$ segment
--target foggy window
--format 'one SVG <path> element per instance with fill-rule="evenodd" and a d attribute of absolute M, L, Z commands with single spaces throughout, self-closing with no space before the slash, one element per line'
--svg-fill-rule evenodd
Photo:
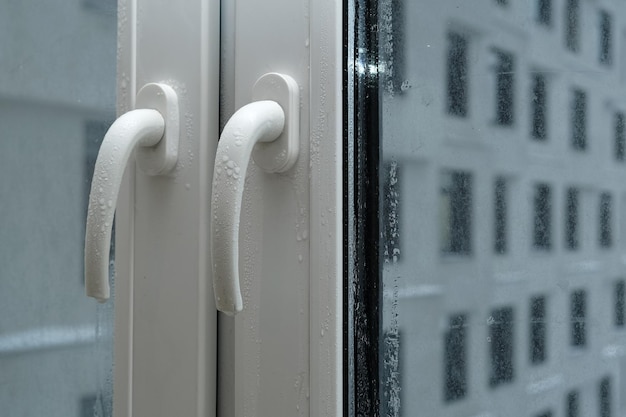
<path fill-rule="evenodd" d="M 496 123 L 500 125 L 504 125 L 508 126 L 513 124 L 514 120 L 514 59 L 512 54 L 495 49 L 495 53 L 497 60 L 495 69 L 496 77 Z"/>
<path fill-rule="evenodd" d="M 570 341 L 572 346 L 582 347 L 586 345 L 586 292 L 583 290 L 573 291 L 571 295 L 570 305 L 571 325 L 571 336 Z"/>
<path fill-rule="evenodd" d="M 531 342 L 530 358 L 532 364 L 538 364 L 544 362 L 546 358 L 546 300 L 544 296 L 531 298 L 530 331 L 530 344 Z"/>
<path fill-rule="evenodd" d="M 607 248 L 612 246 L 612 232 L 611 228 L 612 208 L 612 196 L 608 193 L 602 193 L 600 196 L 600 208 L 599 235 L 600 247 Z"/>
<path fill-rule="evenodd" d="M 444 358 L 444 378 L 445 382 L 444 387 L 444 398 L 446 402 L 457 400 L 466 396 L 467 391 L 466 346 L 466 317 L 463 313 L 451 317 L 449 323 L 449 327 L 444 336 L 445 353 Z"/>
<path fill-rule="evenodd" d="M 566 401 L 566 417 L 580 417 L 579 410 L 579 395 L 578 391 L 571 391 L 567 394 Z"/>
<path fill-rule="evenodd" d="M 599 62 L 606 65 L 610 65 L 612 62 L 612 22 L 611 15 L 604 11 L 600 11 L 600 45 Z"/>
<path fill-rule="evenodd" d="M 546 184 L 539 184 L 535 186 L 534 197 L 534 234 L 533 243 L 535 248 L 540 249 L 551 249 L 551 219 L 552 213 L 551 192 L 550 187 Z"/>
<path fill-rule="evenodd" d="M 504 254 L 507 249 L 507 185 L 506 180 L 502 177 L 498 177 L 495 182 L 494 199 L 494 250 L 496 254 Z"/>
<path fill-rule="evenodd" d="M 551 26 L 552 14 L 552 0 L 538 0 L 537 5 L 537 10 L 536 21 L 541 24 L 547 26 Z"/>
<path fill-rule="evenodd" d="M 606 377 L 601 380 L 599 387 L 599 417 L 611 417 L 611 382 L 609 377 Z"/>
<path fill-rule="evenodd" d="M 572 250 L 578 249 L 579 245 L 579 190 L 575 188 L 568 188 L 566 194 L 565 240 L 566 248 Z"/>
<path fill-rule="evenodd" d="M 489 384 L 493 387 L 512 381 L 514 376 L 513 359 L 513 320 L 513 307 L 506 307 L 493 310 L 488 322 L 489 323 L 491 368 Z"/>
<path fill-rule="evenodd" d="M 584 150 L 587 146 L 586 141 L 587 137 L 586 133 L 586 94 L 582 90 L 576 89 L 573 93 L 571 113 L 572 139 L 572 145 L 575 150 Z"/>
<path fill-rule="evenodd" d="M 625 157 L 625 150 L 626 140 L 624 118 L 624 114 L 620 112 L 614 114 L 614 126 L 615 152 L 615 156 L 616 160 L 620 161 L 624 161 Z"/>
<path fill-rule="evenodd" d="M 579 0 L 566 0 L 565 23 L 565 44 L 568 49 L 573 52 L 578 52 L 580 44 L 579 23 Z"/>
<path fill-rule="evenodd" d="M 471 254 L 471 242 L 472 216 L 472 178 L 470 173 L 461 171 L 448 171 L 443 173 L 442 177 L 440 210 L 441 222 L 441 234 L 442 250 L 445 253 L 460 254 Z"/>
<path fill-rule="evenodd" d="M 532 79 L 533 84 L 532 85 L 531 104 L 532 112 L 532 137 L 539 140 L 544 140 L 547 136 L 547 128 L 546 85 L 545 77 L 541 74 L 535 74 Z"/>
<path fill-rule="evenodd" d="M 466 37 L 458 33 L 451 32 L 447 35 L 449 44 L 448 48 L 447 69 L 448 76 L 447 79 L 447 108 L 449 114 L 462 117 L 466 116 L 468 112 L 468 68 L 467 55 L 468 41 Z"/>
<path fill-rule="evenodd" d="M 615 285 L 615 290 L 614 295 L 615 299 L 614 306 L 614 322 L 615 326 L 620 327 L 624 327 L 625 323 L 625 311 L 626 289 L 626 282 L 623 280 L 619 280 Z"/>

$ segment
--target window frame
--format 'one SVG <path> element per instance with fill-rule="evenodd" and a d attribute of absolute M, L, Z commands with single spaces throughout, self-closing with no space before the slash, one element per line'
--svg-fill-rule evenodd
<path fill-rule="evenodd" d="M 268 365 L 274 373 L 291 372 L 293 364 L 281 361 L 281 355 L 261 358 L 246 354 L 245 347 L 258 345 L 258 337 L 250 331 L 244 314 L 232 319 L 219 315 L 220 329 L 217 335 L 217 314 L 213 302 L 208 243 L 208 218 L 212 168 L 220 125 L 220 110 L 222 126 L 235 109 L 249 102 L 252 83 L 269 69 L 295 77 L 301 88 L 301 143 L 305 146 L 299 158 L 300 170 L 285 176 L 276 186 L 291 190 L 290 178 L 301 192 L 302 200 L 289 199 L 300 208 L 290 214 L 299 218 L 299 245 L 308 248 L 285 263 L 298 266 L 298 279 L 307 283 L 305 292 L 287 295 L 291 306 L 298 305 L 301 312 L 285 317 L 302 317 L 307 325 L 299 336 L 262 323 L 257 328 L 265 340 L 281 341 L 283 357 L 298 357 L 300 391 L 294 392 L 292 379 L 287 387 L 269 382 L 260 387 L 275 387 L 281 396 L 260 396 L 251 413 L 280 415 L 286 399 L 310 410 L 306 414 L 329 417 L 343 414 L 344 275 L 343 270 L 343 151 L 344 3 L 333 0 L 306 1 L 307 6 L 287 0 L 260 3 L 250 0 L 227 4 L 212 0 L 193 0 L 183 3 L 147 0 L 120 0 L 118 83 L 118 113 L 133 109 L 133 94 L 144 82 L 157 80 L 171 83 L 178 91 L 185 120 L 181 121 L 193 149 L 180 157 L 186 165 L 176 174 L 188 196 L 201 196 L 177 202 L 160 211 L 148 195 L 159 187 L 148 184 L 132 163 L 127 168 L 117 206 L 116 271 L 119 278 L 116 287 L 114 414 L 119 415 L 143 414 L 159 415 L 230 416 L 238 414 L 244 399 L 250 405 L 246 381 L 255 386 L 244 370 Z M 179 250 L 193 259 L 186 264 L 165 250 L 171 238 L 148 241 L 156 232 L 146 233 L 148 224 L 156 224 L 156 231 L 169 228 L 191 229 L 197 238 L 184 242 Z M 188 304 L 175 297 L 159 297 L 158 292 L 141 283 L 142 271 L 151 270 L 149 277 L 170 292 L 177 285 L 150 265 L 166 262 L 169 268 L 177 268 L 184 279 L 177 284 L 181 293 L 187 292 Z M 197 319 L 195 323 L 157 317 L 152 326 L 138 319 L 137 309 L 147 304 L 180 315 L 176 310 L 195 310 Z M 196 344 L 195 354 L 173 345 L 142 350 L 145 358 L 139 358 L 136 344 L 156 333 Z M 168 357 L 197 365 L 180 372 L 188 378 L 176 385 L 163 374 L 170 360 L 153 363 L 169 346 Z M 262 246 L 269 248 L 290 245 L 294 235 L 263 236 Z M 249 314 L 253 314 L 261 301 L 244 297 Z M 182 60 L 192 47 L 202 46 L 200 53 Z M 185 30 L 162 31 L 185 24 Z M 219 380 L 217 374 L 216 348 L 219 352 Z M 277 37 L 297 42 L 275 42 Z M 192 178 L 185 177 L 185 170 L 192 170 Z M 163 408 L 163 397 L 172 403 Z M 219 410 L 215 406 L 216 396 L 220 397 Z M 309 158 L 309 142 L 315 157 Z M 260 373 L 265 378 L 273 378 L 269 373 Z M 259 19 L 259 6 L 265 18 Z M 277 293 L 276 301 L 286 298 Z M 309 89 L 309 82 L 319 88 Z M 306 19 L 307 25 L 296 23 Z"/>

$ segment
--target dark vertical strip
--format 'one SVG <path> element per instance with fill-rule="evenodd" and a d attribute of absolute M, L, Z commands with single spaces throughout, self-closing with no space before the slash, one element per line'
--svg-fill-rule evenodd
<path fill-rule="evenodd" d="M 381 346 L 381 282 L 379 212 L 379 172 L 380 150 L 379 123 L 379 89 L 378 64 L 379 60 L 378 29 L 378 0 L 354 0 L 354 40 L 352 45 L 348 42 L 347 60 L 348 72 L 346 83 L 346 106 L 348 110 L 345 121 L 348 126 L 344 160 L 352 158 L 353 164 L 346 164 L 344 183 L 347 187 L 345 216 L 347 223 L 343 229 L 347 231 L 345 245 L 347 262 L 346 267 L 346 284 L 349 303 L 347 344 L 349 348 L 346 363 L 352 364 L 353 369 L 347 371 L 347 415 L 362 416 L 380 416 L 380 367 L 379 354 Z"/>
<path fill-rule="evenodd" d="M 349 191 L 350 187 L 349 175 L 349 143 L 352 139 L 349 119 L 351 114 L 349 102 L 352 98 L 349 89 L 353 76 L 350 72 L 353 67 L 354 46 L 353 42 L 354 26 L 353 14 L 354 6 L 352 0 L 343 0 L 343 18 L 342 22 L 343 34 L 343 62 L 342 99 L 343 141 L 343 211 L 342 215 L 343 221 L 343 275 L 343 358 L 343 416 L 350 417 L 353 413 L 354 403 L 352 399 L 352 372 L 353 368 L 351 334 L 352 325 L 350 279 L 350 254 L 349 233 L 350 212 Z"/>

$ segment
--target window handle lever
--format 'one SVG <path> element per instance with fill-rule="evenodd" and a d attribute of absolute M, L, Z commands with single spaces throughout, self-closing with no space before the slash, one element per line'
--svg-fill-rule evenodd
<path fill-rule="evenodd" d="M 210 218 L 211 232 L 211 250 L 214 291 L 217 309 L 229 315 L 233 315 L 243 310 L 243 302 L 240 288 L 239 265 L 239 226 L 245 179 L 251 156 L 260 168 L 267 172 L 274 173 L 285 172 L 293 166 L 298 157 L 299 141 L 299 92 L 297 83 L 290 76 L 274 73 L 262 75 L 253 88 L 253 100 L 258 100 L 242 107 L 231 117 L 224 128 L 218 143 L 213 176 L 211 214 Z"/>
<path fill-rule="evenodd" d="M 90 192 L 86 224 L 85 247 L 85 280 L 86 294 L 104 303 L 110 296 L 109 277 L 109 252 L 113 220 L 119 191 L 125 168 L 133 152 L 137 147 L 136 160 L 141 170 L 149 175 L 164 175 L 171 171 L 176 164 L 178 156 L 179 116 L 176 92 L 167 85 L 151 83 L 146 85 L 139 91 L 136 101 L 137 108 L 122 115 L 113 123 L 105 135 L 97 157 Z"/>

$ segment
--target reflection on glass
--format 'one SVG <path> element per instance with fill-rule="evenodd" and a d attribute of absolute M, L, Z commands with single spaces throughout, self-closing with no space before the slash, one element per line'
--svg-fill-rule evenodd
<path fill-rule="evenodd" d="M 385 410 L 386 415 L 467 417 L 474 416 L 626 416 L 626 204 L 626 132 L 624 117 L 626 109 L 626 9 L 621 1 L 543 0 L 501 2 L 492 0 L 434 2 L 382 0 L 403 11 L 401 21 L 392 13 L 380 16 L 380 29 L 390 25 L 400 36 L 385 40 L 379 99 L 381 120 L 380 208 L 381 251 L 386 253 L 383 266 L 382 335 L 403 335 L 383 356 L 397 358 L 397 384 L 380 386 L 384 395 L 392 388 L 400 406 Z M 394 65 L 401 60 L 403 80 L 388 83 Z M 393 167 L 401 167 L 401 181 L 391 182 Z M 401 257 L 389 256 L 401 241 Z M 388 360 L 381 367 L 383 374 L 391 369 Z"/>
<path fill-rule="evenodd" d="M 2 135 L 0 142 L 0 327 L 0 414 L 8 416 L 56 416 L 73 417 L 110 416 L 112 392 L 112 304 L 99 307 L 84 295 L 83 274 L 83 245 L 87 195 L 95 157 L 103 132 L 115 115 L 116 25 L 116 1 L 43 1 L 3 1 L 0 16 L 1 49 L 0 108 Z"/>

